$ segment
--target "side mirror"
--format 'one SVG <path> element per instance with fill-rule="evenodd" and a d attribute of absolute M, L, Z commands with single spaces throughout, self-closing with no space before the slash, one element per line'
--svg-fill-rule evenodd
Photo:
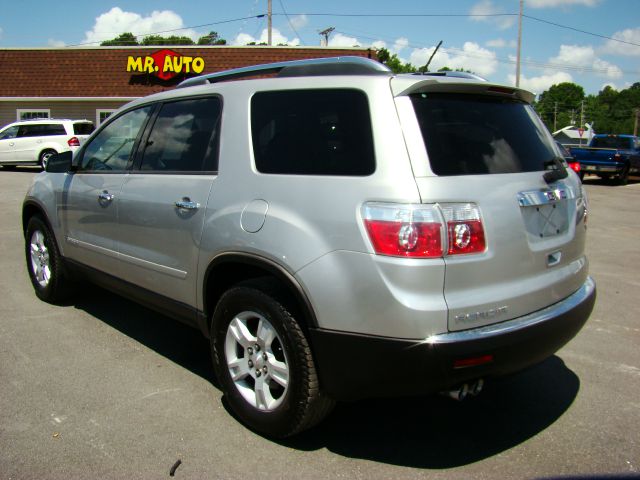
<path fill-rule="evenodd" d="M 52 173 L 65 173 L 71 170 L 73 154 L 70 150 L 65 152 L 59 153 L 51 156 L 48 160 L 45 170 Z"/>

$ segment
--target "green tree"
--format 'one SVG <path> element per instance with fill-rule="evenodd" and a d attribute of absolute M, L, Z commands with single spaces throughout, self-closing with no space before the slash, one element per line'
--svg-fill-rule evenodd
<path fill-rule="evenodd" d="M 581 102 L 585 99 L 585 93 L 583 87 L 574 83 L 568 82 L 564 82 L 552 86 L 546 91 L 541 94 L 536 105 L 536 110 L 551 132 L 554 130 L 554 116 L 555 118 L 555 128 L 559 129 L 571 124 L 579 123 L 580 117 Z"/>
<path fill-rule="evenodd" d="M 219 37 L 218 33 L 214 31 L 210 31 L 209 34 L 203 36 L 198 39 L 197 45 L 226 45 L 227 41 L 224 39 Z"/>
<path fill-rule="evenodd" d="M 104 41 L 99 45 L 104 46 L 136 46 L 140 45 L 137 40 L 136 36 L 135 36 L 130 32 L 126 32 L 111 40 Z"/>
<path fill-rule="evenodd" d="M 190 38 L 185 36 L 178 36 L 174 35 L 167 37 L 163 37 L 159 35 L 151 35 L 144 37 L 141 43 L 142 46 L 160 46 L 183 45 L 194 45 L 194 41 Z"/>
<path fill-rule="evenodd" d="M 398 58 L 396 54 L 391 54 L 386 48 L 380 48 L 377 53 L 379 62 L 384 64 L 388 67 L 395 73 L 412 73 L 417 71 L 417 67 L 414 66 L 410 63 L 404 63 Z"/>

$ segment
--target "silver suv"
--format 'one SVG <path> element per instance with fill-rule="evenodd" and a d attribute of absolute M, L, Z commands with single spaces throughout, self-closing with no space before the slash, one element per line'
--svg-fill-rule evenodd
<path fill-rule="evenodd" d="M 49 158 L 53 155 L 67 151 L 76 151 L 94 130 L 94 125 L 91 121 L 85 120 L 51 119 L 34 119 L 15 122 L 0 129 L 0 164 L 6 168 L 25 165 L 39 165 L 44 169 Z"/>
<path fill-rule="evenodd" d="M 519 370 L 548 358 L 580 330 L 592 310 L 596 291 L 584 253 L 588 204 L 578 176 L 568 169 L 553 140 L 529 104 L 534 96 L 522 90 L 492 84 L 469 75 L 395 75 L 377 61 L 345 57 L 271 64 L 207 75 L 182 82 L 180 88 L 134 101 L 109 118 L 78 152 L 54 157 L 26 194 L 23 216 L 28 271 L 38 298 L 56 303 L 76 289 L 73 279 L 86 278 L 199 328 L 209 338 L 216 375 L 233 411 L 252 429 L 277 438 L 292 435 L 319 422 L 338 400 L 447 392 L 459 398 L 479 391 L 487 379 Z"/>

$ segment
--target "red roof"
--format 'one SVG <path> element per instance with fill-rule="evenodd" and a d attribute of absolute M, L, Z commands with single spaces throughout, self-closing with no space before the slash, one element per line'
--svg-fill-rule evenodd
<path fill-rule="evenodd" d="M 166 48 L 185 56 L 200 57 L 204 60 L 203 74 L 237 67 L 291 60 L 351 55 L 376 58 L 376 51 L 365 49 L 282 47 L 228 47 L 224 46 L 200 47 L 110 47 L 43 49 L 0 49 L 0 67 L 2 78 L 0 82 L 0 97 L 138 97 L 173 88 L 187 76 L 182 74 L 170 81 L 162 81 L 155 75 L 146 73 L 136 74 L 127 71 L 128 57 L 146 57 Z"/>

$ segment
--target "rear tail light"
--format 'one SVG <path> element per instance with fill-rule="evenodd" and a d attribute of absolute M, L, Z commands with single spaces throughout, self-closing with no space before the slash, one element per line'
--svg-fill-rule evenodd
<path fill-rule="evenodd" d="M 569 162 L 569 167 L 577 173 L 579 173 L 581 169 L 581 166 L 579 162 Z"/>
<path fill-rule="evenodd" d="M 363 220 L 370 240 L 377 254 L 406 257 L 435 258 L 450 255 L 480 253 L 485 251 L 486 245 L 483 226 L 478 207 L 474 204 L 406 204 L 368 203 L 362 207 Z"/>
<path fill-rule="evenodd" d="M 484 230 L 478 207 L 474 204 L 445 204 L 441 206 L 444 218 L 447 224 L 448 240 L 448 254 L 452 255 L 484 252 L 486 248 Z"/>
<path fill-rule="evenodd" d="M 71 137 L 67 142 L 70 148 L 71 147 L 79 147 L 80 145 L 79 139 L 78 138 L 74 136 L 75 137 Z"/>

